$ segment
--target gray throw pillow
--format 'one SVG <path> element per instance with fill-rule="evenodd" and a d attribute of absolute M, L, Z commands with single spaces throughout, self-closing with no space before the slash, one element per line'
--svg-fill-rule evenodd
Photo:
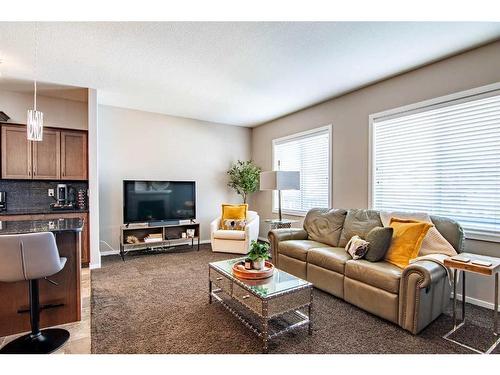
<path fill-rule="evenodd" d="M 345 247 L 350 239 L 355 235 L 357 235 L 364 239 L 370 230 L 375 227 L 381 227 L 383 226 L 378 212 L 374 210 L 362 209 L 349 209 L 346 216 L 343 227 L 338 246 L 341 247 Z"/>
<path fill-rule="evenodd" d="M 390 247 L 393 233 L 393 227 L 376 227 L 371 229 L 366 236 L 365 240 L 369 243 L 367 252 L 364 258 L 371 262 L 376 262 L 380 261 L 384 258 L 386 253 Z"/>
<path fill-rule="evenodd" d="M 339 239 L 342 231 L 345 218 L 347 211 L 343 209 L 332 209 L 312 208 L 307 214 L 304 220 L 303 227 L 307 231 L 309 239 L 330 245 L 335 247 L 338 246 Z"/>

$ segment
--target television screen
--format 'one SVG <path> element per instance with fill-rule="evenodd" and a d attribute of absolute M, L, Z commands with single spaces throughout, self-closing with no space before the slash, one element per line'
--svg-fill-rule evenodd
<path fill-rule="evenodd" d="M 146 181 L 126 180 L 123 182 L 124 190 L 124 223 L 162 221 L 173 221 L 191 219 L 196 219 L 196 204 L 195 182 L 191 181 Z"/>

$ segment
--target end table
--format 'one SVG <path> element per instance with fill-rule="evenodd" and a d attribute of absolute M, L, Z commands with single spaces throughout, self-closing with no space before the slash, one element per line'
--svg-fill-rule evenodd
<path fill-rule="evenodd" d="M 281 229 L 285 228 L 287 229 L 291 228 L 294 223 L 298 222 L 298 220 L 294 220 L 284 219 L 281 220 L 277 219 L 266 219 L 265 222 L 269 224 L 271 230 L 276 229 Z"/>
<path fill-rule="evenodd" d="M 464 347 L 477 353 L 484 354 L 489 354 L 497 347 L 500 342 L 498 330 L 498 298 L 499 284 L 500 258 L 485 256 L 469 253 L 461 253 L 460 256 L 470 260 L 466 262 L 453 259 L 453 257 L 445 258 L 444 265 L 452 269 L 453 273 L 453 329 L 443 336 L 444 339 Z M 494 276 L 494 300 L 493 323 L 493 333 L 496 338 L 495 342 L 484 352 L 460 342 L 449 338 L 449 336 L 465 325 L 466 286 L 466 272 L 474 273 L 485 276 Z M 461 270 L 462 276 L 462 302 L 461 321 L 457 325 L 457 292 L 458 274 Z M 489 266 L 485 266 L 474 264 L 477 260 L 487 262 L 492 264 Z"/>

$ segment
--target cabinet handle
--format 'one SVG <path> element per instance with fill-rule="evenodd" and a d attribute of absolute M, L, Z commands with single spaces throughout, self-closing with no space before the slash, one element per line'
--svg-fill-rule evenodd
<path fill-rule="evenodd" d="M 245 296 L 242 296 L 243 301 L 244 300 L 249 298 L 251 296 L 247 295 L 243 295 Z"/>

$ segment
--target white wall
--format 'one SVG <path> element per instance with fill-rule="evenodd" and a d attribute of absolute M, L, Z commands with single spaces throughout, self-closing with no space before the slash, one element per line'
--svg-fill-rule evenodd
<path fill-rule="evenodd" d="M 100 105 L 98 111 L 99 135 L 99 169 L 100 239 L 107 242 L 115 250 L 119 249 L 119 229 L 122 222 L 122 179 L 180 180 L 195 180 L 197 188 L 197 217 L 201 222 L 201 232 L 202 240 L 209 240 L 209 222 L 219 215 L 221 202 L 240 202 L 240 198 L 227 187 L 226 171 L 235 160 L 240 159 L 245 160 L 250 158 L 251 129 L 229 126 L 158 114 Z M 110 250 L 105 244 L 101 242 L 101 251 L 106 253 Z"/>
<path fill-rule="evenodd" d="M 374 113 L 473 88 L 495 83 L 500 81 L 500 41 L 491 44 L 392 78 L 270 122 L 253 129 L 252 138 L 252 153 L 254 161 L 265 170 L 270 170 L 272 166 L 272 140 L 281 137 L 328 124 L 333 124 L 333 169 L 332 194 L 333 207 L 344 208 L 366 208 L 368 204 L 368 116 Z M 469 276 L 467 295 L 490 304 L 493 302 L 492 279 L 479 276 Z M 466 240 L 466 251 L 500 256 L 500 243 Z M 271 192 L 259 192 L 253 196 L 254 205 L 262 218 L 271 217 Z M 261 222 L 261 236 L 265 236 L 269 227 Z"/>
<path fill-rule="evenodd" d="M 86 102 L 82 102 L 51 97 L 37 96 L 37 109 L 44 113 L 44 125 L 63 128 L 78 129 L 84 130 L 88 128 L 88 108 Z M 0 90 L 0 110 L 5 112 L 11 118 L 8 122 L 26 124 L 27 110 L 33 108 L 33 95 L 29 94 Z"/>
<path fill-rule="evenodd" d="M 99 223 L 99 179 L 98 136 L 99 132 L 98 121 L 98 102 L 97 91 L 94 89 L 88 89 L 88 152 L 89 184 L 89 215 L 90 231 L 89 235 L 90 257 L 90 268 L 100 268 L 101 262 L 99 234 L 100 230 Z"/>

